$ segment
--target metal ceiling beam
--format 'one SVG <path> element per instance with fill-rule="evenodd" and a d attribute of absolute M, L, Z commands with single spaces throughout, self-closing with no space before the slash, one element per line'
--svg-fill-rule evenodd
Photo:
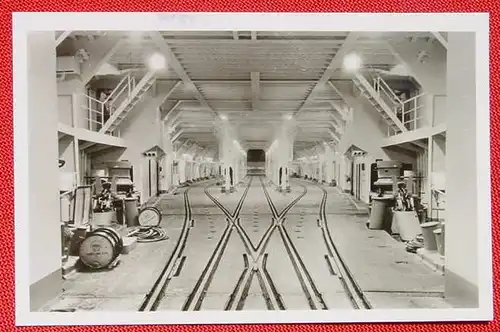
<path fill-rule="evenodd" d="M 344 121 L 347 121 L 349 116 L 348 117 L 348 113 L 344 110 L 338 104 L 334 102 L 330 102 L 330 104 L 334 110 L 336 110 L 341 116 Z"/>
<path fill-rule="evenodd" d="M 187 86 L 192 86 L 196 97 L 203 107 L 211 112 L 214 117 L 217 116 L 216 112 L 211 108 L 198 88 L 190 78 L 180 62 L 175 55 L 170 47 L 159 32 L 151 32 L 151 38 L 160 49 L 161 51 L 166 57 L 170 66 L 173 68 L 176 73 Z"/>
<path fill-rule="evenodd" d="M 446 49 L 448 48 L 448 43 L 447 41 L 441 33 L 441 32 L 434 31 L 430 33 L 440 42 L 442 46 Z"/>
<path fill-rule="evenodd" d="M 163 117 L 163 121 L 166 122 L 166 125 L 170 125 L 168 124 L 171 123 L 170 119 L 172 115 L 175 111 L 183 102 L 182 100 L 178 100 L 174 106 L 167 111 Z M 180 111 L 179 113 L 176 115 L 180 115 Z"/>
<path fill-rule="evenodd" d="M 328 81 L 332 77 L 335 70 L 341 66 L 343 58 L 348 52 L 352 50 L 360 34 L 356 32 L 350 32 L 344 41 L 342 45 L 336 52 L 332 60 L 323 73 L 320 79 L 316 82 L 315 86 L 311 90 L 301 106 L 294 114 L 297 114 L 304 109 L 307 104 L 313 99 L 318 89 L 322 88 Z"/>
<path fill-rule="evenodd" d="M 260 88 L 260 73 L 258 72 L 251 72 L 251 77 L 252 97 L 252 105 L 253 111 L 257 111 L 259 108 Z"/>
<path fill-rule="evenodd" d="M 181 81 L 179 81 L 171 88 L 170 88 L 166 96 L 163 100 L 161 104 L 162 105 L 166 102 L 174 91 L 181 85 Z M 172 111 L 174 108 L 171 109 L 165 112 L 165 114 L 161 114 L 162 121 L 166 121 L 165 120 Z"/>
<path fill-rule="evenodd" d="M 212 79 L 204 80 L 196 79 L 191 81 L 196 84 L 237 84 L 246 83 L 250 84 L 252 80 L 244 79 Z M 303 80 L 298 79 L 288 80 L 278 80 L 274 79 L 270 80 L 261 80 L 261 83 L 266 84 L 312 84 L 317 81 L 309 79 Z M 161 82 L 174 80 L 176 79 L 164 78 L 160 78 L 157 80 Z M 343 79 L 343 81 L 350 81 L 350 79 Z"/>
<path fill-rule="evenodd" d="M 330 130 L 329 133 L 332 137 L 333 138 L 336 140 L 338 141 L 336 142 L 340 142 L 341 139 L 337 134 Z"/>
<path fill-rule="evenodd" d="M 355 107 L 354 106 L 350 101 L 350 98 L 349 98 L 335 86 L 331 80 L 329 80 L 328 83 L 329 86 L 333 89 L 335 93 L 339 95 L 344 102 L 351 108 Z"/>
<path fill-rule="evenodd" d="M 283 44 L 289 45 L 294 42 L 305 47 L 314 46 L 319 46 L 330 47 L 335 46 L 340 47 L 344 40 L 326 39 L 321 40 L 315 39 L 265 39 L 261 38 L 255 39 L 253 37 L 257 38 L 257 31 L 252 31 L 251 40 L 247 39 L 234 39 L 234 37 L 223 39 L 198 39 L 184 40 L 180 39 L 164 38 L 168 43 L 174 46 L 190 46 L 194 48 L 199 47 L 208 47 L 229 46 L 235 46 L 248 45 L 248 43 L 255 43 L 260 46 Z"/>
<path fill-rule="evenodd" d="M 109 61 L 118 50 L 125 44 L 124 40 L 115 36 L 103 36 L 95 40 L 87 42 L 87 45 L 81 45 L 81 47 L 87 50 L 90 55 L 90 59 L 86 62 L 82 64 L 82 72 L 81 76 L 83 85 L 87 85 L 90 81 L 98 72 L 102 65 Z"/>
<path fill-rule="evenodd" d="M 72 31 L 66 30 L 68 31 L 63 31 L 58 37 L 57 35 L 56 42 L 56 47 L 60 45 L 66 38 L 70 36 L 70 34 L 74 31 Z"/>

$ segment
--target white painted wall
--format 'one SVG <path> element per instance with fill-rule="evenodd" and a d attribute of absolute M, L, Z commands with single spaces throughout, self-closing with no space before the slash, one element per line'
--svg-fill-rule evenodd
<path fill-rule="evenodd" d="M 28 75 L 28 113 L 29 147 L 28 151 L 29 165 L 29 199 L 26 206 L 29 210 L 29 250 L 30 258 L 29 265 L 30 283 L 32 284 L 61 268 L 60 220 L 59 209 L 59 198 L 58 139 L 57 135 L 58 113 L 57 87 L 55 74 L 56 70 L 55 36 L 53 32 L 32 32 L 28 34 L 27 43 Z"/>
<path fill-rule="evenodd" d="M 353 111 L 353 119 L 351 125 L 347 128 L 338 145 L 338 150 L 340 154 L 344 154 L 351 145 L 355 145 L 365 151 L 373 157 L 376 158 L 386 158 L 386 153 L 380 148 L 380 141 L 386 137 L 386 128 L 384 125 L 382 117 L 364 97 L 361 97 L 356 99 L 357 103 L 356 107 Z"/>
<path fill-rule="evenodd" d="M 69 126 L 73 126 L 73 109 L 72 111 L 73 100 L 72 95 L 59 95 L 58 98 L 58 118 L 59 122 Z"/>
<path fill-rule="evenodd" d="M 478 220 L 477 213 L 476 179 L 477 175 L 476 160 L 476 111 L 488 112 L 488 110 L 476 110 L 475 49 L 475 37 L 473 33 L 449 32 L 448 37 L 448 70 L 447 74 L 448 94 L 447 138 L 446 155 L 447 206 L 446 243 L 446 268 L 477 286 L 477 264 L 479 260 L 477 249 L 478 242 L 477 235 Z"/>
<path fill-rule="evenodd" d="M 144 152 L 156 145 L 160 146 L 162 143 L 160 124 L 158 121 L 158 105 L 154 105 L 154 98 L 150 92 L 143 97 L 143 101 L 137 104 L 135 109 L 129 114 L 127 118 L 120 126 L 121 137 L 127 142 L 127 148 L 119 158 L 130 161 L 133 165 L 134 181 L 135 188 L 141 190 L 145 189 L 145 181 L 148 179 L 144 175 L 146 171 L 144 162 L 145 158 L 143 155 Z M 146 199 L 146 196 L 141 195 L 141 199 Z"/>
<path fill-rule="evenodd" d="M 446 100 L 447 100 L 446 96 L 442 95 L 434 95 L 432 96 L 433 100 L 433 122 L 434 126 L 446 123 L 447 119 L 447 114 L 448 108 L 446 104 Z"/>
<path fill-rule="evenodd" d="M 419 83 L 422 87 L 423 92 L 427 92 L 433 94 L 446 94 L 446 86 L 447 82 L 446 69 L 446 50 L 437 40 L 431 41 L 423 39 L 417 39 L 410 41 L 406 39 L 400 39 L 399 42 L 396 38 L 389 42 L 399 59 Z M 422 64 L 418 59 L 418 54 L 423 51 L 429 55 Z M 406 33 L 397 33 L 401 36 Z"/>
<path fill-rule="evenodd" d="M 69 78 L 63 81 L 57 82 L 58 106 L 59 119 L 61 119 L 63 123 L 70 125 L 69 119 L 75 120 L 74 126 L 81 128 L 89 129 L 88 112 L 84 107 L 86 103 L 84 95 L 85 93 L 85 87 L 79 78 L 75 77 L 76 78 Z M 76 118 L 73 119 L 72 111 L 73 112 L 72 108 L 73 104 L 77 107 Z"/>

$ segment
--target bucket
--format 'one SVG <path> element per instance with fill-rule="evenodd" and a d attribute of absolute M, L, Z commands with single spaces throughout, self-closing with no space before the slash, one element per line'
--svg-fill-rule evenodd
<path fill-rule="evenodd" d="M 438 253 L 442 256 L 444 256 L 445 252 L 444 243 L 444 233 L 443 229 L 437 229 L 433 231 L 433 232 L 437 246 Z"/>
<path fill-rule="evenodd" d="M 94 212 L 93 214 L 92 221 L 92 225 L 99 226 L 107 226 L 112 224 L 112 222 L 116 220 L 116 213 L 113 211 L 110 211 L 106 212 Z"/>
<path fill-rule="evenodd" d="M 96 270 L 102 269 L 108 267 L 120 254 L 123 248 L 123 242 L 122 238 L 113 228 L 103 227 L 97 229 L 89 234 L 81 244 L 79 250 L 79 256 L 82 263 L 87 267 Z"/>
<path fill-rule="evenodd" d="M 125 217 L 126 225 L 130 227 L 139 225 L 138 224 L 138 217 L 139 211 L 138 213 L 137 199 L 132 197 L 130 198 L 126 198 L 124 199 L 125 211 Z"/>
<path fill-rule="evenodd" d="M 436 239 L 434 232 L 439 226 L 439 222 L 428 222 L 420 225 L 422 230 L 422 234 L 424 239 L 424 245 L 426 249 L 430 251 L 434 251 L 438 250 Z"/>
<path fill-rule="evenodd" d="M 383 230 L 386 226 L 386 220 L 388 207 L 392 199 L 374 197 L 372 200 L 371 212 L 370 213 L 369 228 L 374 229 Z"/>
<path fill-rule="evenodd" d="M 421 229 L 418 218 L 415 211 L 394 211 L 393 216 L 393 223 L 397 229 L 400 236 L 403 241 L 409 241 L 413 239 L 418 235 L 421 234 Z"/>

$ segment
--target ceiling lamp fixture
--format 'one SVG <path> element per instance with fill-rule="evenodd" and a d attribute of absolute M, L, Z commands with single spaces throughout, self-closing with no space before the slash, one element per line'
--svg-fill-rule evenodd
<path fill-rule="evenodd" d="M 166 60 L 164 56 L 159 53 L 153 53 L 148 60 L 148 67 L 153 71 L 158 71 L 162 70 L 166 68 Z"/>
<path fill-rule="evenodd" d="M 360 69 L 362 64 L 362 60 L 358 54 L 354 53 L 349 53 L 351 54 L 346 55 L 343 62 L 344 69 L 350 72 L 354 72 L 359 70 Z"/>
<path fill-rule="evenodd" d="M 228 119 L 226 115 L 220 115 L 220 118 L 225 121 Z"/>

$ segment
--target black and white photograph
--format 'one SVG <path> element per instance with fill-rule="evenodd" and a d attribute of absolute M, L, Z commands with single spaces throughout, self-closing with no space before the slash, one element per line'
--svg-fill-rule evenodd
<path fill-rule="evenodd" d="M 489 156 L 488 14 L 354 14 L 17 13 L 13 14 L 16 237 L 16 318 L 19 325 L 364 322 L 492 320 L 490 181 Z"/>

